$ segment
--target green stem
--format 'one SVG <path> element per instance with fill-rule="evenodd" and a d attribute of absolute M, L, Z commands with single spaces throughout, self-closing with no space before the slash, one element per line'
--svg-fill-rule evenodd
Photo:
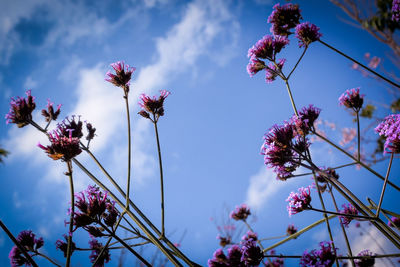
<path fill-rule="evenodd" d="M 60 267 L 61 267 L 61 265 L 57 263 L 49 257 L 48 256 L 37 251 L 35 253 L 39 256 L 43 257 L 44 258 L 50 262 L 54 265 Z"/>
<path fill-rule="evenodd" d="M 127 180 L 126 199 L 126 204 L 125 209 L 129 210 L 130 196 L 130 189 L 131 169 L 131 133 L 130 116 L 128 98 L 128 90 L 127 90 L 124 88 L 125 95 L 124 95 L 126 107 L 127 118 L 128 138 L 128 161 L 127 176 Z"/>
<path fill-rule="evenodd" d="M 359 111 L 356 112 L 357 126 L 357 161 L 360 161 L 361 160 L 361 156 L 360 152 L 361 148 L 360 141 L 361 143 L 360 130 L 359 113 Z"/>
<path fill-rule="evenodd" d="M 294 71 L 297 67 L 300 62 L 305 54 L 308 48 L 308 46 L 306 46 L 303 51 L 300 57 L 296 63 L 294 67 L 287 77 L 287 81 L 288 80 Z"/>
<path fill-rule="evenodd" d="M 391 155 L 387 171 L 384 182 L 379 202 L 376 213 L 376 217 L 379 217 L 379 215 L 381 208 L 386 187 L 391 168 L 394 155 L 394 153 L 391 153 Z"/>
<path fill-rule="evenodd" d="M 398 253 L 394 254 L 386 254 L 380 255 L 362 256 L 354 256 L 350 257 L 346 256 L 338 256 L 335 258 L 340 259 L 368 259 L 379 258 L 396 257 L 400 257 L 400 254 Z M 304 256 L 296 255 L 284 255 L 281 254 L 277 255 L 264 255 L 264 257 L 275 258 L 301 258 Z"/>
<path fill-rule="evenodd" d="M 358 61 L 342 52 L 339 50 L 333 47 L 321 40 L 318 40 L 320 43 L 326 46 L 336 52 L 350 60 L 357 64 L 363 68 L 377 76 L 383 80 L 398 88 L 400 88 L 400 85 L 386 78 Z"/>
<path fill-rule="evenodd" d="M 354 165 L 358 164 L 356 163 L 358 162 L 354 162 L 346 164 L 331 168 L 332 169 L 336 169 L 334 170 L 338 169 Z M 290 176 L 289 179 L 291 178 L 310 175 L 314 174 L 311 172 L 307 172 L 309 173 L 304 173 Z"/>
<path fill-rule="evenodd" d="M 344 213 L 330 211 L 318 209 L 316 208 L 310 207 L 307 209 L 323 213 L 332 214 L 339 216 L 354 218 L 369 220 L 373 220 L 376 218 L 372 217 L 371 217 L 359 215 L 343 214 Z"/>
<path fill-rule="evenodd" d="M 288 82 L 288 81 L 287 77 L 285 80 L 284 78 L 284 81 L 286 85 L 287 89 L 290 99 L 292 106 L 293 109 L 295 114 L 297 115 L 295 116 L 298 116 L 298 112 L 294 101 L 293 96 L 291 92 L 290 86 Z"/>
<path fill-rule="evenodd" d="M 265 241 L 270 240 L 283 238 L 289 236 L 287 235 L 284 235 L 280 236 L 270 237 L 259 239 L 261 241 Z"/>
<path fill-rule="evenodd" d="M 160 185 L 161 191 L 160 189 L 161 195 L 161 236 L 163 237 L 165 236 L 164 217 L 164 192 L 163 173 L 162 161 L 161 152 L 159 138 L 158 130 L 157 126 L 157 122 L 154 114 L 154 118 L 153 122 L 155 130 L 156 139 L 157 143 L 158 157 L 159 161 L 160 181 Z"/>
<path fill-rule="evenodd" d="M 68 238 L 67 250 L 66 261 L 66 267 L 70 267 L 70 260 L 72 253 L 72 235 L 73 227 L 74 207 L 74 188 L 72 172 L 72 166 L 71 161 L 66 161 L 67 165 L 68 171 L 67 175 L 69 176 L 70 190 L 71 205 L 69 229 Z"/>

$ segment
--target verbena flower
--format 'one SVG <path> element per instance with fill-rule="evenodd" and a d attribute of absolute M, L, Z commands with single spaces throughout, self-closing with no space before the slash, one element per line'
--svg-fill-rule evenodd
<path fill-rule="evenodd" d="M 272 63 L 269 64 L 267 68 L 266 66 L 266 82 L 269 83 L 273 82 L 276 78 L 278 76 L 279 76 L 286 60 L 287 59 L 280 59 L 276 65 Z"/>
<path fill-rule="evenodd" d="M 53 105 L 55 104 L 49 101 L 51 100 L 48 100 L 47 109 L 42 109 L 41 113 L 45 118 L 46 121 L 49 122 L 52 120 L 57 120 L 58 117 L 61 111 L 60 108 L 61 108 L 61 104 L 60 103 L 57 107 L 57 110 L 54 110 Z"/>
<path fill-rule="evenodd" d="M 232 245 L 228 250 L 228 265 L 234 267 L 232 266 L 243 267 L 245 266 L 243 262 L 242 261 L 242 253 L 241 248 L 237 245 Z"/>
<path fill-rule="evenodd" d="M 252 78 L 256 73 L 257 73 L 262 70 L 266 68 L 265 62 L 259 59 L 252 57 L 254 58 L 251 58 L 249 63 L 247 66 L 247 71 Z"/>
<path fill-rule="evenodd" d="M 344 203 L 342 206 L 343 210 L 340 211 L 341 214 L 352 215 L 358 215 L 358 211 L 355 207 L 350 204 L 347 205 L 347 207 Z M 339 216 L 341 224 L 345 226 L 346 227 L 348 227 L 350 223 L 354 218 L 347 216 Z"/>
<path fill-rule="evenodd" d="M 164 102 L 170 93 L 166 90 L 160 90 L 160 95 L 157 99 L 156 96 L 151 97 L 145 94 L 141 94 L 140 98 L 142 102 L 139 102 L 139 104 L 142 108 L 142 110 L 138 113 L 142 116 L 146 118 L 150 119 L 150 114 L 152 114 L 155 119 L 156 123 L 159 117 L 164 115 Z"/>
<path fill-rule="evenodd" d="M 88 131 L 87 137 L 86 135 L 86 140 L 90 141 L 91 140 L 94 138 L 96 130 L 91 123 L 86 123 L 87 133 Z"/>
<path fill-rule="evenodd" d="M 310 191 L 310 186 L 306 187 L 307 188 L 302 187 L 298 189 L 298 193 L 292 192 L 290 194 L 286 200 L 288 203 L 287 209 L 289 213 L 289 216 L 296 214 L 310 207 L 311 200 Z"/>
<path fill-rule="evenodd" d="M 245 221 L 247 218 L 251 213 L 249 207 L 245 204 L 243 204 L 239 206 L 236 206 L 235 210 L 230 213 L 230 218 L 234 219 L 235 220 L 241 220 Z"/>
<path fill-rule="evenodd" d="M 350 108 L 354 110 L 355 112 L 359 112 L 359 111 L 362 107 L 364 99 L 364 95 L 360 95 L 359 90 L 359 88 L 355 88 L 347 90 L 339 97 L 339 104 L 348 108 Z"/>
<path fill-rule="evenodd" d="M 263 253 L 261 249 L 256 243 L 255 241 L 249 240 L 242 247 L 242 254 L 241 261 L 247 266 L 259 266 L 259 265 L 263 259 Z"/>
<path fill-rule="evenodd" d="M 270 16 L 268 18 L 268 22 L 272 24 L 270 31 L 275 35 L 281 35 L 286 36 L 291 34 L 291 29 L 295 28 L 302 18 L 301 13 L 300 15 L 301 10 L 299 9 L 299 5 L 290 3 L 280 6 L 279 2 L 278 4 L 274 5 L 273 9 L 274 9 Z"/>
<path fill-rule="evenodd" d="M 11 100 L 10 105 L 11 105 L 9 113 L 5 115 L 6 121 L 7 124 L 11 123 L 15 123 L 19 128 L 21 128 L 29 124 L 29 123 L 32 119 L 32 113 L 36 106 L 35 101 L 34 103 L 35 98 L 31 95 L 31 90 L 27 90 L 26 93 L 27 97 L 25 98 L 19 97 L 15 98 L 11 98 Z"/>
<path fill-rule="evenodd" d="M 38 146 L 46 152 L 50 158 L 54 160 L 58 160 L 60 159 L 65 162 L 69 161 L 76 156 L 80 154 L 82 150 L 81 150 L 78 138 L 72 137 L 73 130 L 70 130 L 69 137 L 61 135 L 56 131 L 48 134 L 49 139 L 52 144 L 45 147 L 39 143 Z"/>
<path fill-rule="evenodd" d="M 56 242 L 56 249 L 62 251 L 65 258 L 67 257 L 68 241 L 68 237 L 67 235 L 63 235 L 65 241 L 58 239 Z M 71 241 L 71 255 L 76 250 L 76 246 L 75 242 Z"/>
<path fill-rule="evenodd" d="M 315 131 L 314 123 L 317 119 L 318 118 L 321 111 L 321 109 L 313 106 L 311 103 L 310 105 L 303 107 L 298 113 L 298 117 L 294 114 L 291 119 L 291 123 L 296 127 L 294 129 L 298 135 L 305 136 L 311 131 Z"/>
<path fill-rule="evenodd" d="M 298 24 L 295 29 L 296 33 L 296 38 L 300 39 L 299 40 L 299 47 L 306 47 L 311 43 L 316 41 L 319 40 L 322 35 L 323 34 L 319 33 L 320 28 L 313 24 L 308 22 L 303 22 L 305 23 Z"/>
<path fill-rule="evenodd" d="M 394 21 L 398 22 L 400 19 L 400 0 L 393 0 L 392 5 L 392 10 L 391 8 L 392 14 L 392 21 Z"/>
<path fill-rule="evenodd" d="M 257 233 L 255 233 L 249 230 L 242 238 L 242 243 L 246 243 L 248 241 L 257 241 L 258 239 Z"/>
<path fill-rule="evenodd" d="M 382 136 L 387 139 L 386 140 L 384 144 L 384 153 L 400 153 L 400 114 L 392 114 L 386 117 L 385 117 L 384 121 L 379 124 L 375 129 L 375 133 L 376 132 L 381 136 Z"/>
<path fill-rule="evenodd" d="M 354 262 L 357 267 L 370 267 L 374 266 L 375 262 L 375 259 L 373 258 L 363 258 L 361 259 L 355 259 Z M 368 250 L 364 250 L 357 254 L 357 256 L 373 256 L 376 255 Z"/>
<path fill-rule="evenodd" d="M 297 233 L 298 229 L 293 225 L 295 224 L 289 224 L 286 230 L 286 234 L 288 235 L 292 235 L 296 233 Z"/>
<path fill-rule="evenodd" d="M 231 244 L 231 237 L 227 236 L 228 237 L 224 237 L 218 234 L 217 237 L 217 238 L 219 241 L 220 246 L 224 247 L 230 244 Z"/>
<path fill-rule="evenodd" d="M 211 267 L 229 267 L 228 260 L 222 249 L 218 249 L 214 252 L 213 257 L 213 258 L 208 260 L 208 266 Z"/>
<path fill-rule="evenodd" d="M 27 251 L 25 252 L 34 252 L 29 256 L 35 256 L 35 254 L 39 248 L 41 248 L 44 244 L 43 238 L 36 238 L 35 234 L 30 230 L 24 230 L 19 233 L 16 239 L 17 239 L 18 243 Z M 28 260 L 17 246 L 13 246 L 9 254 L 10 263 L 12 267 L 25 265 L 30 266 L 30 262 Z"/>
<path fill-rule="evenodd" d="M 82 131 L 83 127 L 83 123 L 80 119 L 80 116 L 72 115 L 71 118 L 67 117 L 62 121 L 62 123 L 57 124 L 57 129 L 56 129 L 61 136 L 69 136 L 71 132 L 73 138 L 79 138 L 79 139 L 84 135 Z M 76 117 L 78 117 L 77 121 Z"/>
<path fill-rule="evenodd" d="M 105 80 L 113 84 L 118 87 L 122 87 L 125 91 L 127 94 L 129 91 L 129 87 L 132 74 L 136 69 L 136 68 L 130 66 L 121 61 L 120 61 L 113 63 L 109 65 L 114 69 L 115 73 L 116 74 L 112 74 L 109 70 L 106 74 L 106 78 Z"/>
<path fill-rule="evenodd" d="M 388 226 L 393 227 L 398 226 L 396 227 L 400 227 L 400 218 L 398 217 L 392 216 L 388 222 Z"/>
<path fill-rule="evenodd" d="M 336 255 L 336 251 L 333 250 L 332 246 L 332 242 L 320 242 L 320 245 L 321 249 L 319 250 L 312 250 L 309 252 L 306 250 L 303 254 L 301 259 L 300 260 L 300 265 L 304 267 L 308 266 L 312 266 L 329 267 L 333 265 L 335 261 Z"/>
<path fill-rule="evenodd" d="M 89 241 L 89 245 L 91 250 L 91 253 L 89 257 L 92 264 L 93 263 L 94 263 L 97 258 L 102 250 L 103 249 L 103 245 L 95 239 L 91 239 L 93 240 Z M 102 267 L 111 260 L 111 256 L 107 247 L 94 267 Z"/>
<path fill-rule="evenodd" d="M 256 44 L 249 49 L 248 52 L 248 57 L 251 59 L 266 59 L 271 61 L 275 61 L 276 57 L 277 54 L 289 43 L 289 39 L 287 37 L 283 36 L 279 36 L 265 35 L 263 38 L 256 42 Z"/>

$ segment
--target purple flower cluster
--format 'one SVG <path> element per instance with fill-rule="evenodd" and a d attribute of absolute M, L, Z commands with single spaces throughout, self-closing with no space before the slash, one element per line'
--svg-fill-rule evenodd
<path fill-rule="evenodd" d="M 73 215 L 73 223 L 75 227 L 74 232 L 77 228 L 81 227 L 87 231 L 94 237 L 100 237 L 106 235 L 102 232 L 104 231 L 103 226 L 104 225 L 112 228 L 116 222 L 119 215 L 119 213 L 115 207 L 115 203 L 107 198 L 107 193 L 103 193 L 98 187 L 89 185 L 87 189 L 77 194 L 76 195 L 76 200 L 74 204 L 79 211 L 75 211 Z M 96 227 L 91 224 L 101 224 L 103 227 Z"/>
<path fill-rule="evenodd" d="M 306 187 L 307 188 L 302 187 L 298 189 L 298 193 L 292 192 L 290 194 L 286 200 L 288 203 L 287 209 L 289 213 L 289 216 L 296 214 L 310 207 L 311 200 L 310 191 L 310 186 Z"/>
<path fill-rule="evenodd" d="M 171 93 L 166 90 L 160 90 L 160 95 L 157 99 L 156 96 L 151 97 L 145 94 L 141 94 L 140 98 L 142 102 L 139 102 L 139 104 L 142 108 L 142 109 L 138 114 L 144 117 L 144 118 L 151 119 L 150 114 L 152 114 L 154 120 L 156 123 L 159 117 L 164 115 L 164 101 L 168 96 Z"/>
<path fill-rule="evenodd" d="M 286 36 L 292 33 L 289 31 L 297 26 L 302 18 L 300 13 L 301 11 L 298 5 L 289 3 L 281 6 L 278 2 L 278 4 L 274 5 L 273 9 L 274 9 L 270 16 L 268 18 L 268 22 L 272 24 L 270 31 L 275 35 L 281 35 Z"/>
<path fill-rule="evenodd" d="M 298 229 L 293 225 L 295 224 L 289 224 L 286 230 L 286 234 L 289 236 L 294 234 L 297 233 Z"/>
<path fill-rule="evenodd" d="M 66 241 L 66 242 L 60 239 L 59 238 L 56 242 L 56 249 L 62 251 L 64 255 L 64 257 L 67 257 L 68 241 L 68 237 L 69 236 L 65 235 L 63 236 Z M 71 244 L 71 255 L 76 250 L 76 246 L 75 242 L 72 241 Z"/>
<path fill-rule="evenodd" d="M 311 250 L 309 253 L 307 250 L 304 252 L 300 261 L 300 265 L 304 267 L 308 266 L 329 267 L 333 265 L 335 261 L 336 256 L 336 252 L 332 247 L 332 242 L 320 242 L 320 245 L 321 249 L 319 250 Z"/>
<path fill-rule="evenodd" d="M 286 61 L 286 59 L 280 59 L 277 64 L 273 63 L 270 63 L 266 69 L 266 82 L 269 83 L 273 82 L 276 78 L 276 77 L 280 75 L 282 69 L 284 64 Z"/>
<path fill-rule="evenodd" d="M 125 91 L 127 94 L 129 91 L 129 87 L 132 74 L 136 69 L 136 68 L 130 66 L 121 61 L 119 61 L 114 63 L 110 64 L 113 69 L 114 69 L 115 73 L 116 74 L 112 74 L 109 70 L 106 74 L 106 78 L 105 80 L 113 84 L 118 87 L 122 87 Z"/>
<path fill-rule="evenodd" d="M 342 206 L 343 210 L 340 211 L 341 214 L 352 215 L 358 215 L 359 212 L 358 211 L 355 207 L 350 204 L 347 205 L 347 207 L 344 203 Z M 346 227 L 348 227 L 350 223 L 354 218 L 347 216 L 339 216 L 341 224 L 345 226 Z"/>
<path fill-rule="evenodd" d="M 91 263 L 94 263 L 99 255 L 103 248 L 103 245 L 96 240 L 97 239 L 92 239 L 89 243 L 90 249 L 92 250 L 90 256 L 89 256 Z M 93 266 L 95 267 L 102 267 L 111 260 L 111 256 L 107 247 L 104 252 L 103 252 L 96 265 Z"/>
<path fill-rule="evenodd" d="M 245 204 L 243 204 L 239 206 L 236 206 L 235 210 L 230 213 L 230 218 L 234 219 L 235 220 L 241 220 L 246 221 L 247 217 L 252 214 L 251 213 L 249 207 Z"/>
<path fill-rule="evenodd" d="M 385 137 L 386 139 L 384 146 L 384 153 L 400 153 L 400 114 L 392 114 L 386 117 L 385 117 L 384 121 L 379 124 L 375 129 L 375 133 L 376 132 L 381 136 Z"/>
<path fill-rule="evenodd" d="M 31 95 L 31 90 L 27 90 L 29 91 L 26 91 L 27 98 L 17 97 L 17 99 L 11 98 L 11 100 L 10 105 L 11 105 L 9 113 L 5 115 L 6 121 L 7 124 L 11 123 L 15 123 L 20 128 L 21 128 L 29 124 L 32 119 L 32 113 L 36 106 L 35 101 L 34 103 L 35 98 Z"/>
<path fill-rule="evenodd" d="M 392 10 L 391 8 L 392 14 L 392 21 L 394 21 L 398 22 L 400 19 L 400 0 L 393 0 L 392 5 Z"/>
<path fill-rule="evenodd" d="M 54 160 L 58 160 L 60 159 L 65 162 L 69 161 L 73 158 L 81 153 L 80 143 L 79 142 L 79 138 L 73 137 L 72 134 L 73 130 L 69 130 L 69 137 L 60 134 L 57 130 L 47 134 L 52 145 L 44 146 L 39 143 L 38 146 L 46 152 L 50 158 Z"/>
<path fill-rule="evenodd" d="M 311 131 L 315 131 L 314 123 L 317 119 L 318 118 L 321 111 L 321 109 L 313 106 L 312 104 L 309 105 L 304 107 L 298 112 L 298 116 L 294 115 L 293 115 L 291 119 L 291 123 L 295 126 L 295 130 L 296 134 L 302 136 L 306 136 Z"/>
<path fill-rule="evenodd" d="M 322 35 L 323 34 L 319 33 L 320 28 L 313 24 L 308 22 L 303 22 L 305 23 L 298 24 L 296 27 L 296 36 L 299 40 L 299 47 L 308 47 L 309 44 L 318 40 L 319 40 Z"/>
<path fill-rule="evenodd" d="M 348 108 L 350 108 L 354 110 L 355 112 L 359 112 L 362 107 L 364 99 L 364 95 L 360 95 L 359 90 L 359 88 L 354 88 L 352 89 L 346 90 L 339 98 L 339 104 Z"/>
<path fill-rule="evenodd" d="M 32 252 L 34 253 L 29 255 L 34 256 L 38 249 L 42 247 L 44 244 L 43 238 L 40 238 L 36 239 L 36 237 L 34 233 L 30 230 L 24 230 L 19 233 L 16 239 L 17 239 L 18 243 L 28 252 Z M 10 263 L 12 267 L 20 266 L 25 265 L 30 266 L 30 262 L 28 260 L 23 254 L 22 252 L 17 246 L 13 246 L 9 254 Z"/>
<path fill-rule="evenodd" d="M 374 266 L 375 262 L 375 260 L 374 258 L 370 258 L 370 256 L 372 256 L 376 255 L 368 250 L 363 250 L 356 256 L 365 256 L 366 258 L 359 259 L 355 259 L 354 261 L 356 266 L 359 267 L 370 267 Z"/>
<path fill-rule="evenodd" d="M 61 111 L 61 105 L 60 103 L 57 107 L 57 110 L 54 110 L 53 105 L 55 104 L 49 101 L 51 100 L 48 100 L 47 109 L 42 109 L 41 113 L 45 118 L 46 121 L 49 122 L 52 120 L 57 120 L 58 117 Z"/>
<path fill-rule="evenodd" d="M 242 238 L 242 243 L 244 243 L 250 241 L 257 241 L 258 239 L 257 233 L 255 233 L 249 230 Z"/>
<path fill-rule="evenodd" d="M 400 227 L 400 218 L 398 217 L 392 216 L 388 222 L 388 226 L 393 227 L 398 226 L 396 227 Z"/>

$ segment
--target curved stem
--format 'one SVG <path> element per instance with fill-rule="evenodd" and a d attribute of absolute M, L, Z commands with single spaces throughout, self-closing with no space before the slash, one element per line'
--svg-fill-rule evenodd
<path fill-rule="evenodd" d="M 386 187 L 391 168 L 394 155 L 394 153 L 391 153 L 391 155 L 387 171 L 384 182 L 379 202 L 376 213 L 376 217 L 379 217 L 379 215 L 381 208 Z"/>
<path fill-rule="evenodd" d="M 72 235 L 73 227 L 74 207 L 74 188 L 72 172 L 72 167 L 71 160 L 67 162 L 68 171 L 67 175 L 69 176 L 70 190 L 71 205 L 70 216 L 69 230 L 68 237 L 66 264 L 66 267 L 70 267 L 70 260 L 72 253 Z"/>
<path fill-rule="evenodd" d="M 292 70 L 287 77 L 287 81 L 288 80 L 297 67 L 300 62 L 305 54 L 308 48 L 308 46 L 306 46 L 303 51 L 300 57 Z"/>
<path fill-rule="evenodd" d="M 318 41 L 322 44 L 326 46 L 336 52 L 350 60 L 357 64 L 366 70 L 372 73 L 383 80 L 398 88 L 400 88 L 400 85 L 390 80 L 379 74 L 370 68 L 361 63 L 353 58 L 349 56 L 337 49 L 331 46 L 323 41 L 319 39 Z"/>
<path fill-rule="evenodd" d="M 160 145 L 158 132 L 157 123 L 155 116 L 154 114 L 154 118 L 153 122 L 155 130 L 156 139 L 157 143 L 158 156 L 159 162 L 160 177 L 160 181 L 161 203 L 161 236 L 163 237 L 165 236 L 164 217 L 164 192 L 163 175 L 163 171 L 162 162 Z"/>
<path fill-rule="evenodd" d="M 130 200 L 129 195 L 130 197 L 130 188 L 131 168 L 131 133 L 130 116 L 128 98 L 128 90 L 124 90 L 125 94 L 124 96 L 125 100 L 127 117 L 128 138 L 128 159 L 127 176 L 127 180 L 126 199 L 126 204 L 125 209 L 129 210 L 129 206 Z"/>
<path fill-rule="evenodd" d="M 39 256 L 43 257 L 44 258 L 50 262 L 54 265 L 59 267 L 63 267 L 61 265 L 57 263 L 49 257 L 48 256 L 37 251 L 35 253 Z"/>

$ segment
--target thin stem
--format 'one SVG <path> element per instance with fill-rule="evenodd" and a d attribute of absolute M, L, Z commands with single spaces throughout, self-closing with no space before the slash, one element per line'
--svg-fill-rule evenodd
<path fill-rule="evenodd" d="M 69 230 L 68 237 L 66 264 L 66 267 L 70 267 L 70 260 L 72 253 L 72 235 L 73 227 L 74 207 L 74 188 L 72 172 L 72 166 L 71 161 L 67 161 L 67 165 L 68 171 L 67 175 L 69 176 L 70 190 L 71 205 L 70 216 Z"/>
<path fill-rule="evenodd" d="M 342 214 L 344 213 L 330 211 L 318 209 L 316 208 L 310 207 L 307 209 L 323 213 L 332 214 L 345 217 L 356 218 L 368 220 L 373 220 L 376 218 L 372 217 L 371 217 L 360 215 Z"/>
<path fill-rule="evenodd" d="M 336 167 L 330 168 L 332 169 L 336 169 L 334 170 L 338 169 L 354 165 L 358 164 L 356 163 L 358 162 L 354 162 L 346 164 L 344 164 Z M 291 178 L 310 175 L 314 174 L 311 172 L 307 172 L 309 173 L 305 173 L 293 175 L 289 177 L 289 179 Z"/>
<path fill-rule="evenodd" d="M 131 133 L 130 116 L 128 98 L 128 90 L 127 90 L 124 88 L 125 95 L 124 95 L 126 107 L 127 118 L 128 138 L 128 161 L 127 176 L 127 180 L 126 199 L 126 204 L 125 208 L 128 210 L 129 210 L 129 206 L 130 200 L 129 195 L 130 197 L 130 189 L 131 169 Z"/>
<path fill-rule="evenodd" d="M 394 155 L 394 153 L 391 153 L 391 155 L 387 171 L 384 182 L 379 202 L 376 213 L 376 217 L 379 217 L 379 212 L 380 214 L 381 207 L 383 200 L 384 195 L 390 172 L 393 159 Z"/>
<path fill-rule="evenodd" d="M 350 257 L 346 256 L 338 256 L 335 258 L 340 259 L 366 259 L 377 258 L 396 257 L 400 257 L 400 253 L 396 253 L 398 254 L 386 254 L 380 255 L 362 256 L 354 256 Z M 273 258 L 301 258 L 304 256 L 296 255 L 284 255 L 281 254 L 277 255 L 264 255 L 264 257 Z"/>
<path fill-rule="evenodd" d="M 247 222 L 248 221 L 243 220 L 243 221 L 249 230 L 254 233 L 253 229 L 252 228 Z M 257 243 L 258 243 L 262 250 L 264 250 L 264 249 L 259 239 L 257 239 Z"/>
<path fill-rule="evenodd" d="M 295 114 L 297 115 L 295 116 L 298 116 L 298 112 L 294 101 L 293 96 L 291 92 L 290 86 L 287 78 L 285 79 L 284 79 L 287 89 L 290 99 L 292 106 L 293 109 Z"/>
<path fill-rule="evenodd" d="M 149 241 L 144 241 L 144 242 L 133 244 L 127 244 L 131 247 L 136 247 L 141 246 L 152 243 Z M 109 247 L 109 249 L 121 249 L 125 248 L 124 246 L 121 246 L 117 247 Z"/>
<path fill-rule="evenodd" d="M 160 185 L 161 191 L 160 189 L 161 195 L 161 236 L 163 237 L 165 236 L 164 217 L 164 192 L 163 175 L 163 171 L 161 153 L 160 144 L 156 118 L 154 114 L 154 119 L 153 121 L 155 132 L 157 144 L 158 156 L 159 161 L 160 179 Z"/>
<path fill-rule="evenodd" d="M 3 230 L 13 242 L 24 255 L 25 257 L 29 262 L 31 264 L 35 267 L 39 267 L 38 266 L 36 263 L 28 253 L 24 247 L 20 244 L 14 236 L 9 230 L 4 223 L 0 219 L 0 226 Z"/>
<path fill-rule="evenodd" d="M 391 212 L 384 209 L 381 209 L 384 216 L 388 221 L 392 221 L 391 220 L 387 215 L 388 214 L 396 217 L 400 217 L 397 213 L 396 215 L 391 214 Z M 376 204 L 372 199 L 368 198 L 367 199 L 372 205 L 371 209 L 377 209 L 377 205 Z M 400 231 L 400 227 L 395 224 L 393 224 L 394 228 L 395 228 L 399 231 Z"/>
<path fill-rule="evenodd" d="M 358 61 L 342 52 L 319 39 L 318 41 L 322 44 L 326 46 L 336 52 L 350 60 L 357 64 L 363 68 L 377 76 L 383 80 L 398 88 L 400 88 L 400 85 L 390 80 L 379 74 L 370 68 L 366 66 Z"/>
<path fill-rule="evenodd" d="M 357 161 L 360 161 L 361 160 L 361 156 L 360 152 L 361 148 L 360 143 L 361 140 L 360 135 L 360 128 L 359 115 L 359 111 L 356 112 L 357 128 Z"/>
<path fill-rule="evenodd" d="M 343 153 L 347 156 L 352 159 L 364 168 L 368 170 L 368 171 L 372 173 L 379 178 L 384 181 L 385 179 L 384 177 L 372 169 L 367 165 L 360 161 L 359 161 L 355 158 L 349 153 L 337 145 L 335 144 L 327 138 L 321 135 L 315 131 L 312 131 L 312 133 L 332 146 Z M 389 181 L 387 183 L 397 190 L 400 191 L 400 187 L 396 185 Z"/>
<path fill-rule="evenodd" d="M 283 238 L 289 236 L 287 235 L 281 235 L 283 236 L 280 236 L 270 237 L 258 239 L 261 241 L 265 241 L 270 240 Z"/>
<path fill-rule="evenodd" d="M 308 48 L 308 46 L 306 46 L 303 51 L 300 57 L 296 63 L 294 67 L 287 77 L 287 79 L 288 81 L 290 77 L 294 71 L 297 67 L 300 62 L 305 54 Z"/>
<path fill-rule="evenodd" d="M 57 263 L 49 257 L 48 256 L 37 251 L 35 253 L 39 256 L 43 257 L 44 258 L 53 264 L 59 267 L 63 267 L 61 265 Z"/>

